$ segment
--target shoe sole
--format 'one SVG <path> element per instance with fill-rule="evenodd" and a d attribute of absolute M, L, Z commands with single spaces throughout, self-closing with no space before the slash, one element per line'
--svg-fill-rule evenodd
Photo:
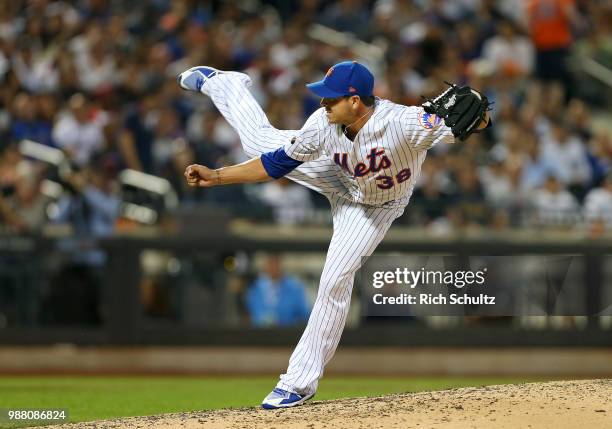
<path fill-rule="evenodd" d="M 308 400 L 314 397 L 314 393 L 313 395 L 306 396 L 298 401 L 286 404 L 283 404 L 276 406 L 269 404 L 261 404 L 261 407 L 265 409 L 273 409 L 288 408 L 300 405 L 307 401 Z"/>
<path fill-rule="evenodd" d="M 190 72 L 197 69 L 203 67 L 201 66 L 195 66 L 197 67 L 193 67 L 178 75 L 176 79 L 178 84 L 180 88 L 186 91 L 193 91 L 192 89 L 184 87 L 182 84 L 182 77 L 185 73 Z M 216 69 L 212 67 L 204 66 L 215 71 L 216 72 L 209 77 L 207 77 L 200 72 L 202 75 L 203 80 L 204 78 L 204 82 L 222 72 L 221 70 Z"/>

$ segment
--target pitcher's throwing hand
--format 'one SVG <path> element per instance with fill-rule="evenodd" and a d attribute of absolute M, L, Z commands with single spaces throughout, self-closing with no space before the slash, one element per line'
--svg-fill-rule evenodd
<path fill-rule="evenodd" d="M 201 187 L 208 187 L 216 185 L 218 173 L 214 170 L 212 170 L 205 166 L 196 164 L 192 164 L 187 167 L 184 174 L 186 178 L 188 185 L 194 187 L 198 186 Z"/>

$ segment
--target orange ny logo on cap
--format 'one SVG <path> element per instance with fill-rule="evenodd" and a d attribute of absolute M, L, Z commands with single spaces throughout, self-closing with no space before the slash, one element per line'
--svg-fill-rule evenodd
<path fill-rule="evenodd" d="M 327 72 L 326 75 L 326 77 L 332 76 L 331 75 L 333 72 L 334 68 L 332 67 L 330 67 Z"/>

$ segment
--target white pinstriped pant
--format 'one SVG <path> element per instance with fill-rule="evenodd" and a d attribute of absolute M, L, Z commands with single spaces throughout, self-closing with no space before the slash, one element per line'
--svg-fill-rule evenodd
<path fill-rule="evenodd" d="M 327 196 L 331 203 L 333 223 L 333 233 L 320 281 L 317 297 L 304 332 L 291 356 L 287 372 L 281 375 L 277 387 L 301 394 L 310 394 L 315 392 L 325 366 L 336 350 L 348 315 L 355 272 L 361 267 L 364 257 L 371 255 L 386 233 L 393 221 L 403 213 L 403 207 L 387 208 L 359 204 L 339 196 L 347 191 L 335 174 L 332 160 L 325 156 L 317 160 L 306 162 L 289 174 L 288 178 Z M 203 91 L 208 95 L 225 118 L 238 133 L 245 151 L 250 158 L 275 150 L 288 142 L 296 131 L 278 130 L 271 126 L 265 114 L 247 88 L 250 80 L 245 74 L 233 72 L 215 76 L 204 84 Z"/>

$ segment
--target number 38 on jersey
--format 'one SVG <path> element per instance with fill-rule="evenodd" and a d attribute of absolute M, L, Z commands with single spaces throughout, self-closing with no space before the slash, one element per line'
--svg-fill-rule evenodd
<path fill-rule="evenodd" d="M 356 164 L 352 170 L 348 164 L 348 153 L 334 153 L 334 162 L 349 174 L 355 178 L 362 177 L 369 174 L 378 172 L 391 166 L 391 160 L 385 154 L 384 148 L 373 148 L 368 156 L 368 163 L 360 162 Z M 401 183 L 407 180 L 411 177 L 411 170 L 407 168 L 398 172 L 395 176 L 379 175 L 376 177 L 377 187 L 384 190 L 392 188 L 397 183 Z"/>

